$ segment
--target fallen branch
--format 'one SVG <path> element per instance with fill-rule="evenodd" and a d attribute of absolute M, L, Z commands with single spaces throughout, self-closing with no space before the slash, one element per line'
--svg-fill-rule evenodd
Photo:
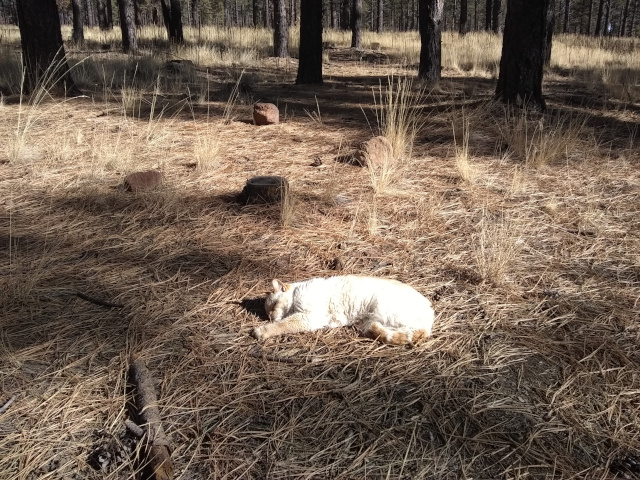
<path fill-rule="evenodd" d="M 157 480 L 170 480 L 173 476 L 173 466 L 171 458 L 170 444 L 162 427 L 160 414 L 157 405 L 157 399 L 153 379 L 143 360 L 132 358 L 129 371 L 129 378 L 136 388 L 135 401 L 137 410 L 138 424 L 143 426 L 146 430 L 148 448 L 147 455 L 147 462 L 150 478 Z"/>
<path fill-rule="evenodd" d="M 4 413 L 11 405 L 14 401 L 15 401 L 16 397 L 14 394 L 1 408 L 0 406 L 0 415 Z"/>
<path fill-rule="evenodd" d="M 85 294 L 81 292 L 76 292 L 77 297 L 94 304 L 108 308 L 123 308 L 124 306 L 123 304 L 119 304 L 113 303 L 96 298 Z"/>

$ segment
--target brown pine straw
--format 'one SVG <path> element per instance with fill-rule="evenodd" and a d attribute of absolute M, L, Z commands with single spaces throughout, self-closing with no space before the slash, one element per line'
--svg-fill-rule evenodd
<path fill-rule="evenodd" d="M 0 165 L 0 402 L 15 395 L 17 400 L 0 417 L 0 478 L 132 478 L 140 468 L 135 451 L 116 457 L 132 439 L 127 429 L 126 364 L 130 353 L 138 353 L 156 378 L 161 417 L 174 448 L 176 479 L 550 478 L 610 479 L 640 452 L 640 358 L 638 321 L 640 317 L 640 158 L 624 136 L 628 124 L 639 119 L 629 110 L 605 115 L 594 108 L 574 150 L 537 168 L 516 157 L 500 135 L 501 107 L 488 105 L 493 83 L 480 81 L 472 106 L 464 110 L 470 119 L 469 161 L 474 169 L 473 182 L 464 182 L 456 168 L 451 118 L 463 114 L 453 100 L 464 85 L 453 78 L 428 95 L 420 106 L 428 120 L 417 137 L 412 156 L 383 192 L 374 193 L 366 170 L 333 161 L 371 133 L 363 117 L 373 102 L 369 86 L 386 79 L 387 68 L 378 67 L 366 86 L 338 78 L 317 89 L 256 83 L 255 95 L 268 100 L 278 88 L 284 124 L 260 129 L 245 122 L 251 109 L 236 105 L 237 120 L 220 127 L 221 150 L 214 166 L 204 171 L 193 168 L 194 147 L 206 128 L 206 108 L 168 112 L 149 132 L 149 121 L 106 112 L 103 99 L 43 105 L 46 120 L 34 126 L 24 159 Z M 290 281 L 339 273 L 386 276 L 407 282 L 434 300 L 437 318 L 432 339 L 414 348 L 389 347 L 362 337 L 350 328 L 286 336 L 257 345 L 248 332 L 263 320 L 260 303 L 272 277 Z M 296 199 L 285 223 L 277 206 L 239 206 L 232 201 L 249 177 L 256 175 L 285 175 Z M 136 196 L 115 188 L 127 172 L 159 167 L 166 176 L 160 191 Z M 0 136 L 10 138 L 18 115 L 16 104 L 1 109 Z M 568 85 L 558 82 L 545 86 L 551 109 L 560 108 Z M 67 293 L 77 291 L 121 305 L 123 309 L 106 309 Z M 114 459 L 99 471 L 89 464 L 93 454 L 112 451 Z M 304 113 L 316 95 L 324 124 L 315 124 Z M 357 73 L 358 63 L 332 64 L 333 72 Z M 218 118 L 224 104 L 214 102 L 210 122 Z M 320 167 L 309 166 L 317 156 L 323 160 Z"/>

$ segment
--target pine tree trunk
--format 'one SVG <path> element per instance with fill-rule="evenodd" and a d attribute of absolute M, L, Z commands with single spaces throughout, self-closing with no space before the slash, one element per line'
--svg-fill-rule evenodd
<path fill-rule="evenodd" d="M 628 13 L 629 13 L 630 0 L 626 0 L 625 5 L 623 11 L 621 25 L 620 32 L 620 36 L 626 36 L 627 30 Z"/>
<path fill-rule="evenodd" d="M 286 6 L 286 0 L 275 0 L 274 7 L 274 57 L 284 58 L 289 56 L 288 45 L 288 34 L 289 26 L 287 21 Z"/>
<path fill-rule="evenodd" d="M 629 36 L 632 36 L 634 32 L 635 23 L 636 17 L 638 0 L 634 0 L 634 5 L 633 7 L 631 19 L 629 27 Z"/>
<path fill-rule="evenodd" d="M 179 0 L 169 0 L 170 2 L 168 6 L 165 0 L 161 0 L 162 13 L 165 26 L 170 43 L 183 44 L 184 42 L 183 30 L 181 14 L 181 6 Z"/>
<path fill-rule="evenodd" d="M 84 8 L 82 0 L 72 0 L 73 27 L 72 28 L 72 40 L 75 44 L 80 45 L 84 45 Z"/>
<path fill-rule="evenodd" d="M 270 5 L 270 0 L 264 0 L 265 7 L 264 10 L 264 24 L 265 28 L 270 29 L 271 27 L 271 22 Z"/>
<path fill-rule="evenodd" d="M 122 36 L 123 51 L 126 53 L 137 51 L 137 40 L 134 19 L 134 10 L 132 0 L 117 0 L 118 2 L 120 21 Z"/>
<path fill-rule="evenodd" d="M 588 0 L 589 4 L 588 18 L 587 23 L 586 31 L 586 35 L 590 35 L 591 33 L 591 27 L 593 15 L 593 0 Z"/>
<path fill-rule="evenodd" d="M 542 94 L 543 66 L 545 58 L 546 46 L 549 40 L 549 24 L 548 20 L 549 10 L 553 6 L 549 0 L 532 1 L 528 0 L 509 0 L 507 8 L 504 33 L 499 77 L 496 90 L 496 97 L 506 103 L 514 105 L 521 105 L 540 110 L 544 110 L 546 106 Z"/>
<path fill-rule="evenodd" d="M 465 35 L 469 31 L 468 24 L 468 5 L 467 0 L 461 0 L 460 9 L 459 32 L 461 35 Z"/>
<path fill-rule="evenodd" d="M 301 0 L 300 13 L 300 33 L 299 64 L 296 82 L 298 84 L 323 84 L 322 70 L 322 0 Z"/>
<path fill-rule="evenodd" d="M 104 31 L 112 29 L 112 24 L 109 24 L 107 10 L 107 2 L 110 0 L 97 0 L 97 4 L 98 24 L 100 29 Z"/>
<path fill-rule="evenodd" d="M 569 26 L 569 22 L 570 14 L 569 15 L 570 9 L 570 0 L 565 0 L 564 9 L 563 29 L 563 33 L 568 33 Z"/>
<path fill-rule="evenodd" d="M 605 0 L 599 0 L 599 4 L 594 35 L 598 36 L 602 35 L 603 31 L 602 26 L 603 20 L 604 8 Z"/>
<path fill-rule="evenodd" d="M 376 30 L 378 34 L 383 32 L 383 22 L 384 4 L 384 0 L 377 0 L 377 26 Z"/>
<path fill-rule="evenodd" d="M 258 13 L 257 0 L 252 0 L 252 12 L 253 26 L 255 29 L 258 25 Z"/>
<path fill-rule="evenodd" d="M 605 3 L 605 17 L 603 29 L 603 35 L 609 35 L 610 33 L 610 27 L 609 29 L 610 21 L 609 23 L 610 17 L 610 0 L 606 0 Z"/>
<path fill-rule="evenodd" d="M 544 65 L 548 67 L 551 65 L 552 41 L 553 34 L 555 25 L 555 0 L 549 0 L 550 5 L 547 11 L 546 22 L 546 36 L 544 48 Z"/>
<path fill-rule="evenodd" d="M 362 49 L 362 0 L 352 0 L 351 23 L 352 37 L 351 48 Z"/>
<path fill-rule="evenodd" d="M 26 93 L 34 92 L 39 86 L 52 92 L 58 91 L 76 96 L 79 92 L 70 75 L 61 34 L 59 14 L 55 0 L 17 0 L 16 7 L 21 40 L 23 68 L 25 73 L 24 86 Z"/>
<path fill-rule="evenodd" d="M 418 73 L 419 77 L 429 82 L 436 82 L 440 80 L 441 76 L 441 28 L 444 0 L 421 0 L 419 4 L 419 29 L 421 41 L 420 61 Z"/>
<path fill-rule="evenodd" d="M 485 5 L 485 28 L 486 32 L 491 30 L 492 8 L 493 3 L 492 0 L 486 0 Z"/>
<path fill-rule="evenodd" d="M 351 4 L 350 0 L 342 0 L 341 4 L 340 27 L 343 30 L 350 30 L 350 13 L 351 7 L 350 9 Z"/>
<path fill-rule="evenodd" d="M 492 29 L 494 33 L 499 34 L 501 30 L 500 19 L 500 14 L 502 2 L 501 0 L 493 0 L 492 11 Z"/>

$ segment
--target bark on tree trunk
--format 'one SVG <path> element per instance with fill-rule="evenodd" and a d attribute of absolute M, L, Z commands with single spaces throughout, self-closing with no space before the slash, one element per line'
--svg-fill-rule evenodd
<path fill-rule="evenodd" d="M 590 35 L 591 33 L 591 28 L 593 13 L 593 0 L 588 0 L 589 4 L 588 18 L 587 23 L 586 31 L 586 35 Z"/>
<path fill-rule="evenodd" d="M 595 29 L 594 34 L 596 36 L 601 36 L 603 31 L 602 26 L 603 20 L 604 6 L 605 0 L 600 0 L 598 10 Z"/>
<path fill-rule="evenodd" d="M 352 6 L 351 17 L 351 23 L 352 37 L 351 48 L 360 49 L 362 48 L 362 0 L 353 0 Z"/>
<path fill-rule="evenodd" d="M 132 52 L 137 50 L 137 40 L 134 19 L 134 12 L 132 0 L 117 0 L 119 9 L 120 23 L 122 35 L 123 51 L 126 53 Z"/>
<path fill-rule="evenodd" d="M 632 13 L 632 15 L 629 28 L 629 35 L 632 36 L 634 32 L 635 23 L 636 17 L 638 0 L 634 0 L 634 5 Z"/>
<path fill-rule="evenodd" d="M 107 5 L 107 0 L 97 0 L 97 8 L 98 20 L 99 28 L 104 31 L 109 30 L 113 28 L 112 24 L 110 24 L 108 20 Z"/>
<path fill-rule="evenodd" d="M 377 33 L 382 33 L 383 31 L 383 22 L 384 4 L 384 0 L 377 0 L 377 24 L 376 29 Z"/>
<path fill-rule="evenodd" d="M 299 64 L 296 82 L 298 84 L 323 84 L 322 70 L 322 0 L 301 0 L 300 15 L 300 33 Z"/>
<path fill-rule="evenodd" d="M 549 0 L 550 5 L 547 11 L 546 22 L 547 22 L 546 29 L 546 36 L 544 48 L 544 65 L 548 67 L 551 62 L 552 40 L 555 24 L 555 0 Z"/>
<path fill-rule="evenodd" d="M 340 25 L 341 30 L 350 30 L 350 8 L 351 4 L 350 0 L 342 0 L 341 6 Z"/>
<path fill-rule="evenodd" d="M 627 25 L 629 9 L 630 4 L 630 0 L 626 0 L 622 16 L 622 19 L 620 31 L 620 36 L 625 36 L 627 32 Z"/>
<path fill-rule="evenodd" d="M 563 29 L 563 33 L 568 33 L 569 22 L 570 14 L 569 16 L 570 8 L 570 0 L 565 0 L 564 9 Z"/>
<path fill-rule="evenodd" d="M 549 10 L 553 6 L 549 0 L 532 1 L 528 0 L 509 0 L 506 15 L 500 70 L 496 91 L 496 97 L 506 103 L 525 106 L 542 110 L 546 107 L 542 94 L 542 86 L 544 57 L 549 36 L 547 30 L 549 26 L 548 18 Z"/>
<path fill-rule="evenodd" d="M 421 0 L 419 4 L 419 29 L 421 40 L 420 62 L 418 73 L 419 77 L 429 82 L 435 82 L 440 80 L 441 76 L 441 24 L 444 4 L 444 0 Z"/>
<path fill-rule="evenodd" d="M 181 6 L 179 0 L 170 0 L 170 4 L 168 6 L 165 0 L 161 0 L 161 4 L 164 22 L 170 43 L 183 44 L 184 42 L 183 30 L 181 14 Z"/>
<path fill-rule="evenodd" d="M 73 27 L 72 28 L 72 40 L 75 44 L 80 45 L 84 44 L 84 7 L 81 0 L 72 0 Z"/>
<path fill-rule="evenodd" d="M 257 0 L 252 0 L 252 14 L 253 26 L 255 29 L 258 25 L 258 13 Z"/>
<path fill-rule="evenodd" d="M 284 58 L 289 56 L 288 47 L 288 34 L 289 26 L 287 21 L 286 6 L 285 0 L 275 0 L 274 9 L 274 57 Z"/>
<path fill-rule="evenodd" d="M 492 29 L 494 33 L 499 34 L 501 29 L 500 26 L 500 15 L 502 0 L 493 0 L 492 11 Z"/>
<path fill-rule="evenodd" d="M 485 28 L 486 32 L 491 30 L 492 8 L 493 3 L 492 0 L 486 0 L 485 5 Z"/>
<path fill-rule="evenodd" d="M 41 87 L 50 91 L 60 90 L 64 93 L 75 95 L 80 93 L 70 75 L 61 34 L 59 14 L 55 0 L 17 0 L 16 7 L 21 40 L 23 69 L 25 73 L 24 86 L 26 93 L 33 92 L 36 88 Z"/>
<path fill-rule="evenodd" d="M 270 29 L 271 27 L 271 19 L 270 8 L 269 3 L 270 5 L 270 0 L 264 0 L 265 7 L 264 12 L 264 22 L 265 28 Z"/>
<path fill-rule="evenodd" d="M 603 30 L 603 34 L 605 35 L 609 35 L 610 33 L 610 27 L 609 29 L 610 21 L 609 23 L 610 15 L 610 0 L 606 0 L 605 3 L 605 8 L 606 10 L 604 23 Z"/>
<path fill-rule="evenodd" d="M 134 11 L 134 23 L 136 27 L 142 26 L 141 25 L 141 17 L 139 5 L 138 0 L 132 0 Z"/>
<path fill-rule="evenodd" d="M 467 0 L 461 0 L 460 9 L 459 32 L 459 34 L 464 35 L 468 32 L 469 28 L 468 27 L 468 5 Z"/>

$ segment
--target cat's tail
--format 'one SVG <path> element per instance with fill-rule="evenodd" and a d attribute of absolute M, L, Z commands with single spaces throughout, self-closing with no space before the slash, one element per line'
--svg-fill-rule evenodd
<path fill-rule="evenodd" d="M 416 344 L 426 339 L 431 334 L 427 329 L 418 329 L 414 330 L 406 329 L 395 329 L 383 326 L 380 322 L 375 321 L 370 325 L 368 330 L 364 333 L 369 337 L 392 345 L 397 345 Z"/>

